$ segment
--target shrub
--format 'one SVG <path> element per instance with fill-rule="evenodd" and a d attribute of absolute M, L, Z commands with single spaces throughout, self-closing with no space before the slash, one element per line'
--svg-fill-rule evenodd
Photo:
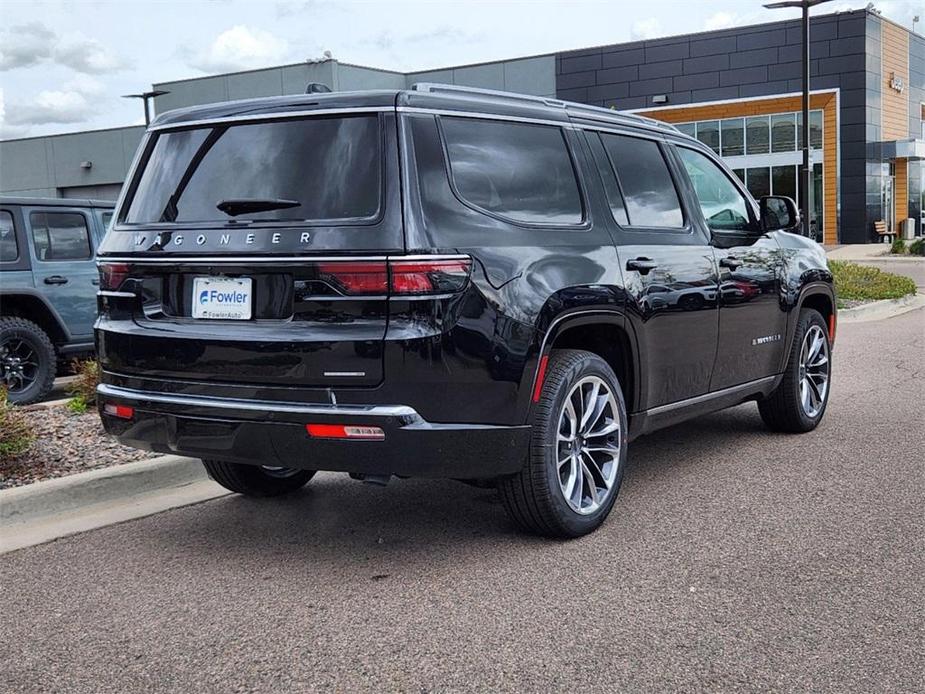
<path fill-rule="evenodd" d="M 829 260 L 829 267 L 834 277 L 837 296 L 841 300 L 851 300 L 868 301 L 900 298 L 909 294 L 914 294 L 917 290 L 915 282 L 910 278 L 886 272 L 873 267 L 864 266 L 849 262 Z"/>
<path fill-rule="evenodd" d="M 910 245 L 908 250 L 910 254 L 915 255 L 921 256 L 925 256 L 925 238 L 919 238 Z"/>
<path fill-rule="evenodd" d="M 903 239 L 898 238 L 893 241 L 891 246 L 890 253 L 893 254 L 906 254 L 906 245 Z"/>
<path fill-rule="evenodd" d="M 26 416 L 19 408 L 8 401 L 6 388 L 0 388 L 0 462 L 17 457 L 27 451 L 31 446 L 35 438 Z"/>
<path fill-rule="evenodd" d="M 72 413 L 79 414 L 86 412 L 88 408 L 96 404 L 96 390 L 100 380 L 100 369 L 99 364 L 96 360 L 90 359 L 88 360 L 75 360 L 71 363 L 77 378 L 68 392 L 72 397 L 67 406 Z"/>

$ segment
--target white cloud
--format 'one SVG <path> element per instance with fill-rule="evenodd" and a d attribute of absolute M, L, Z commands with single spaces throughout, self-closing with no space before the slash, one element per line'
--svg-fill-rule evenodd
<path fill-rule="evenodd" d="M 738 26 L 742 24 L 735 13 L 720 11 L 707 18 L 704 23 L 704 29 L 710 31 Z"/>
<path fill-rule="evenodd" d="M 94 78 L 83 75 L 77 75 L 57 89 L 41 91 L 26 101 L 18 101 L 5 104 L 0 93 L 0 138 L 20 137 L 26 134 L 32 126 L 54 124 L 72 124 L 86 122 L 96 115 L 100 97 L 105 94 L 105 86 Z"/>
<path fill-rule="evenodd" d="M 268 66 L 284 62 L 290 52 L 288 42 L 266 31 L 259 29 L 252 29 L 243 25 L 237 25 L 218 35 L 208 48 L 188 60 L 190 66 L 208 73 L 247 69 Z"/>
<path fill-rule="evenodd" d="M 126 62 L 109 50 L 98 41 L 81 37 L 59 46 L 54 50 L 54 58 L 55 62 L 83 73 L 94 74 L 100 74 L 118 70 L 126 66 Z"/>
<path fill-rule="evenodd" d="M 631 37 L 636 40 L 643 39 L 649 39 L 664 35 L 659 19 L 653 17 L 647 19 L 634 22 L 631 29 Z"/>
<path fill-rule="evenodd" d="M 9 27 L 0 32 L 0 69 L 4 70 L 13 68 L 26 67 L 40 63 L 50 58 L 57 38 L 54 32 L 40 22 L 34 21 L 26 24 Z"/>

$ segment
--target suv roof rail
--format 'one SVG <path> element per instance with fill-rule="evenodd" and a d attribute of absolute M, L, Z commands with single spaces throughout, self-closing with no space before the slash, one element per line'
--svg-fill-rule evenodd
<path fill-rule="evenodd" d="M 489 96 L 502 99 L 542 105 L 563 109 L 567 112 L 573 112 L 594 119 L 616 121 L 637 125 L 643 124 L 650 127 L 671 132 L 680 132 L 675 126 L 669 123 L 641 115 L 627 113 L 611 109 L 552 98 L 475 87 L 437 83 L 422 82 L 412 84 L 411 89 L 415 91 L 435 93 L 439 92 Z"/>
<path fill-rule="evenodd" d="M 489 96 L 508 100 L 542 104 L 550 107 L 565 108 L 566 102 L 554 98 L 523 94 L 483 88 L 437 83 L 422 82 L 412 84 L 411 89 L 415 91 L 426 92 L 442 92 Z"/>

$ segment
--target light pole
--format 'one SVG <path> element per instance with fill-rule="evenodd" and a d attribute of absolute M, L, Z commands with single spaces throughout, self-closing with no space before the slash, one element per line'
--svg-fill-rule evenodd
<path fill-rule="evenodd" d="M 146 126 L 150 124 L 150 120 L 149 101 L 159 96 L 170 93 L 169 91 L 161 90 L 152 90 L 137 94 L 123 95 L 123 98 L 133 98 L 142 99 L 144 103 L 145 122 Z"/>
<path fill-rule="evenodd" d="M 803 191 L 800 202 L 803 233 L 806 237 L 810 235 L 810 192 L 811 188 L 810 137 L 809 111 L 810 99 L 810 53 L 809 30 L 809 12 L 810 8 L 832 0 L 784 0 L 763 5 L 767 9 L 790 8 L 802 8 L 802 55 L 803 67 L 802 112 L 803 161 L 800 179 Z"/>

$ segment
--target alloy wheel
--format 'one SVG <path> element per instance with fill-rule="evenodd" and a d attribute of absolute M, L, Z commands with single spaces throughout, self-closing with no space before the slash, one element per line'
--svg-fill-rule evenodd
<path fill-rule="evenodd" d="M 800 400 L 803 411 L 807 417 L 814 418 L 819 415 L 825 405 L 829 381 L 830 364 L 828 340 L 822 328 L 817 325 L 811 325 L 804 336 L 800 357 L 799 371 L 800 385 Z"/>
<path fill-rule="evenodd" d="M 9 393 L 20 393 L 32 386 L 38 375 L 39 369 L 38 356 L 34 347 L 25 340 L 17 337 L 9 337 L 0 344 L 0 379 Z"/>
<path fill-rule="evenodd" d="M 593 513 L 605 505 L 613 492 L 620 462 L 621 446 L 620 415 L 616 399 L 606 382 L 595 376 L 586 376 L 573 386 L 566 398 L 560 413 L 557 431 L 557 474 L 561 493 L 571 509 L 577 513 L 584 515 Z"/>

